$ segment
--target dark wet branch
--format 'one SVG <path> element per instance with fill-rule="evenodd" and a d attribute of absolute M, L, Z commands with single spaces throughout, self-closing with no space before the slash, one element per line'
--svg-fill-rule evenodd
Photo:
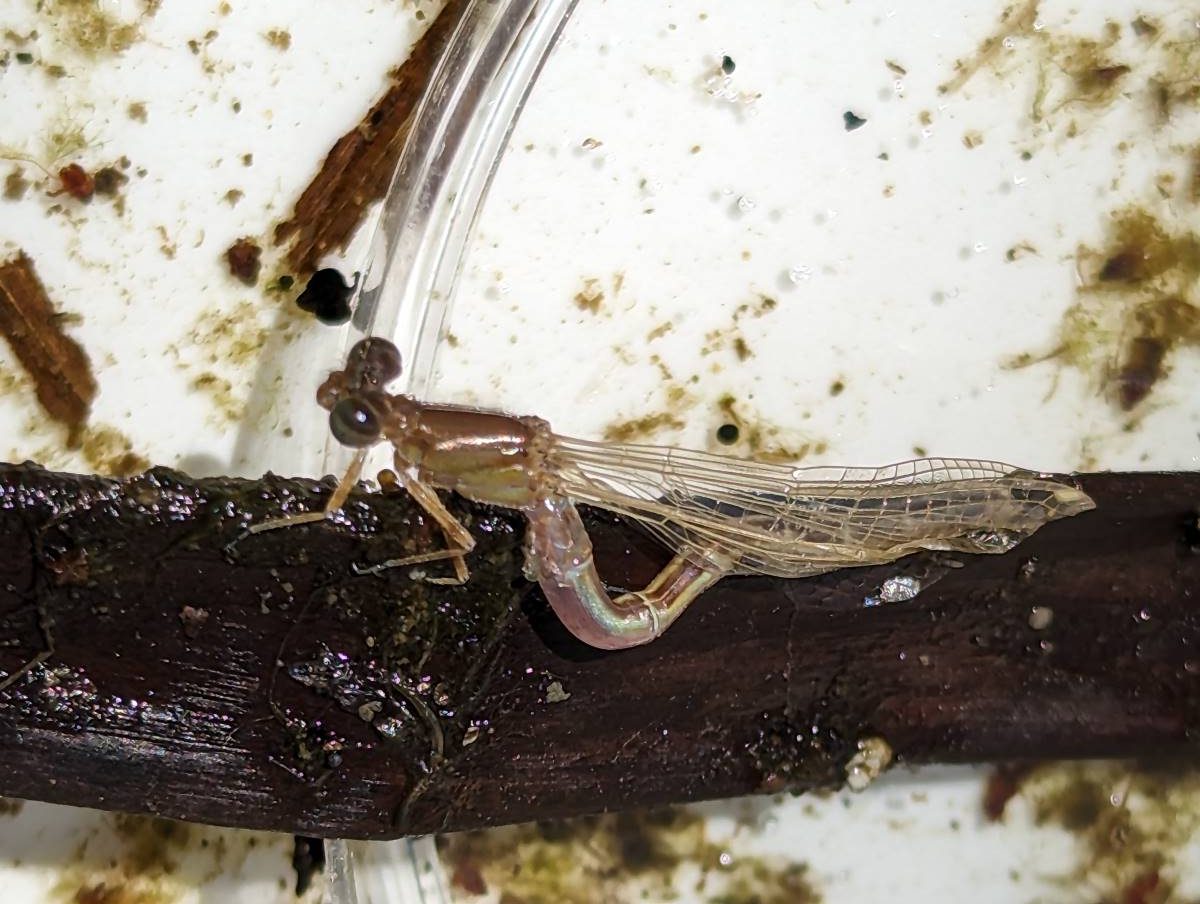
<path fill-rule="evenodd" d="M 0 692 L 0 794 L 317 835 L 377 837 L 840 782 L 860 739 L 884 738 L 903 762 L 1174 754 L 1197 745 L 1200 722 L 1200 475 L 1095 475 L 1081 480 L 1100 505 L 1097 511 L 1049 526 L 1014 552 L 1001 557 L 913 557 L 898 566 L 848 571 L 814 580 L 729 579 L 703 598 L 663 639 L 645 648 L 607 655 L 570 639 L 521 577 L 521 520 L 510 513 L 455 503 L 480 541 L 467 587 L 436 586 L 399 569 L 364 578 L 350 568 L 443 542 L 403 495 L 357 496 L 339 523 L 261 533 L 224 552 L 245 523 L 320 504 L 329 487 L 278 478 L 195 481 L 161 470 L 125 483 L 6 465 L 0 468 L 0 531 L 7 554 L 0 563 L 0 668 L 10 675 L 53 644 L 45 657 Z M 619 586 L 644 582 L 667 555 L 631 528 L 595 513 L 589 520 L 606 578 Z M 926 588 L 915 601 L 863 608 L 898 571 L 921 579 Z"/>

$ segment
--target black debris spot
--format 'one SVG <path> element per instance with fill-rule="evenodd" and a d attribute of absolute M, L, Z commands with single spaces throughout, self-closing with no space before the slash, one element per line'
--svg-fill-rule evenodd
<path fill-rule="evenodd" d="M 321 322 L 328 325 L 339 325 L 349 321 L 351 314 L 350 299 L 357 284 L 357 276 L 353 285 L 347 286 L 341 273 L 332 267 L 317 271 L 310 278 L 304 291 L 297 297 L 296 302 L 300 309 L 312 314 Z"/>

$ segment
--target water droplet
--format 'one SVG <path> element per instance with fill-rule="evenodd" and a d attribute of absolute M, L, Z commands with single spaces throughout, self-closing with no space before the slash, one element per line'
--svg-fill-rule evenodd
<path fill-rule="evenodd" d="M 1002 45 L 1005 49 L 1010 50 L 1015 49 L 1016 45 L 1015 39 L 1011 36 L 1005 36 L 1002 41 Z"/>
<path fill-rule="evenodd" d="M 737 199 L 737 206 L 740 211 L 744 213 L 747 213 L 753 210 L 756 206 L 756 202 L 751 197 L 742 195 Z"/>
<path fill-rule="evenodd" d="M 398 719 L 394 717 L 387 717 L 383 719 L 378 719 L 373 722 L 374 727 L 379 734 L 385 738 L 389 739 L 393 739 L 398 736 L 404 724 Z"/>
<path fill-rule="evenodd" d="M 357 710 L 359 717 L 364 721 L 371 722 L 383 707 L 381 701 L 370 701 L 360 705 Z"/>
<path fill-rule="evenodd" d="M 732 865 L 733 861 L 733 857 L 731 853 L 727 851 L 722 851 L 719 855 L 719 862 L 722 867 L 728 867 Z"/>
<path fill-rule="evenodd" d="M 1049 607 L 1036 606 L 1031 609 L 1028 621 L 1029 626 L 1035 630 L 1044 630 L 1050 626 L 1053 621 L 1054 613 L 1053 609 Z"/>
<path fill-rule="evenodd" d="M 810 281 L 813 275 L 813 270 L 809 265 L 799 264 L 790 268 L 787 272 L 787 278 L 794 284 Z"/>
<path fill-rule="evenodd" d="M 902 602 L 912 599 L 917 596 L 922 588 L 921 582 L 917 578 L 909 576 L 894 576 L 884 581 L 880 593 L 880 600 L 887 603 Z"/>
<path fill-rule="evenodd" d="M 1140 609 L 1136 616 L 1136 619 L 1141 622 L 1148 622 L 1151 618 L 1151 613 L 1149 608 L 1145 608 Z"/>

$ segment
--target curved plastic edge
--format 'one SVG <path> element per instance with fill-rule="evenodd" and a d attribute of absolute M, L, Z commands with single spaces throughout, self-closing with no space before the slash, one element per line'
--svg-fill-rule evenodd
<path fill-rule="evenodd" d="M 474 0 L 449 43 L 421 103 L 382 210 L 373 247 L 379 250 L 364 276 L 354 323 L 359 331 L 392 337 L 405 357 L 405 391 L 421 396 L 428 389 L 440 336 L 449 311 L 471 235 L 511 131 L 546 57 L 578 0 Z"/>
<path fill-rule="evenodd" d="M 427 390 L 436 360 L 436 352 L 462 268 L 468 242 L 515 122 L 551 49 L 578 0 L 473 0 L 450 40 L 420 104 L 377 223 L 371 245 L 375 252 L 359 284 L 361 290 L 346 347 L 364 333 L 393 337 L 406 361 L 404 391 L 419 395 Z M 323 899 L 328 904 L 449 904 L 450 900 L 432 838 L 360 844 L 337 840 L 326 841 L 327 878 Z M 329 440 L 324 456 L 327 469 L 339 460 L 339 448 Z"/>

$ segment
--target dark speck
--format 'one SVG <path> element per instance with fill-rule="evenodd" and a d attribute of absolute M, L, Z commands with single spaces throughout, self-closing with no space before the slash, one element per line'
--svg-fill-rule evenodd
<path fill-rule="evenodd" d="M 1155 337 L 1135 337 L 1129 344 L 1115 380 L 1116 395 L 1122 409 L 1129 412 L 1148 396 L 1165 371 L 1164 363 L 1168 349 L 1166 343 Z"/>
<path fill-rule="evenodd" d="M 852 111 L 848 110 L 844 112 L 843 117 L 845 130 L 848 132 L 854 131 L 866 124 L 867 120 L 859 116 Z"/>
<path fill-rule="evenodd" d="M 737 442 L 740 434 L 739 428 L 735 424 L 727 423 L 722 425 L 717 429 L 716 433 L 717 441 L 724 445 L 731 445 Z"/>
<path fill-rule="evenodd" d="M 119 169 L 110 166 L 99 169 L 94 176 L 94 189 L 97 194 L 111 197 L 117 195 L 124 184 L 128 182 L 128 178 Z"/>
<path fill-rule="evenodd" d="M 351 314 L 350 299 L 357 281 L 353 285 L 347 286 L 340 272 L 332 268 L 325 268 L 313 274 L 304 290 L 298 297 L 296 302 L 300 309 L 312 314 L 321 322 L 328 325 L 339 325 L 349 321 Z"/>
<path fill-rule="evenodd" d="M 1200 554 L 1200 509 L 1189 514 L 1184 522 L 1182 532 L 1182 540 L 1188 551 L 1194 554 Z"/>
<path fill-rule="evenodd" d="M 1139 37 L 1153 37 L 1157 35 L 1159 31 L 1158 25 L 1152 20 L 1140 14 L 1131 24 L 1134 33 Z"/>
<path fill-rule="evenodd" d="M 15 54 L 16 62 L 23 64 L 31 64 L 34 60 L 33 54 L 28 52 L 19 52 Z"/>
<path fill-rule="evenodd" d="M 1135 251 L 1122 251 L 1108 258 L 1105 262 L 1098 275 L 1099 280 L 1103 282 L 1130 282 L 1137 281 L 1144 256 Z"/>
<path fill-rule="evenodd" d="M 325 864 L 324 843 L 321 839 L 302 836 L 295 836 L 292 864 L 296 875 L 295 887 L 295 895 L 299 897 L 304 895 L 312 884 L 313 878 L 323 870 Z"/>
<path fill-rule="evenodd" d="M 721 62 L 721 70 L 726 75 L 732 75 L 736 68 L 736 63 L 729 55 L 723 55 Z"/>

